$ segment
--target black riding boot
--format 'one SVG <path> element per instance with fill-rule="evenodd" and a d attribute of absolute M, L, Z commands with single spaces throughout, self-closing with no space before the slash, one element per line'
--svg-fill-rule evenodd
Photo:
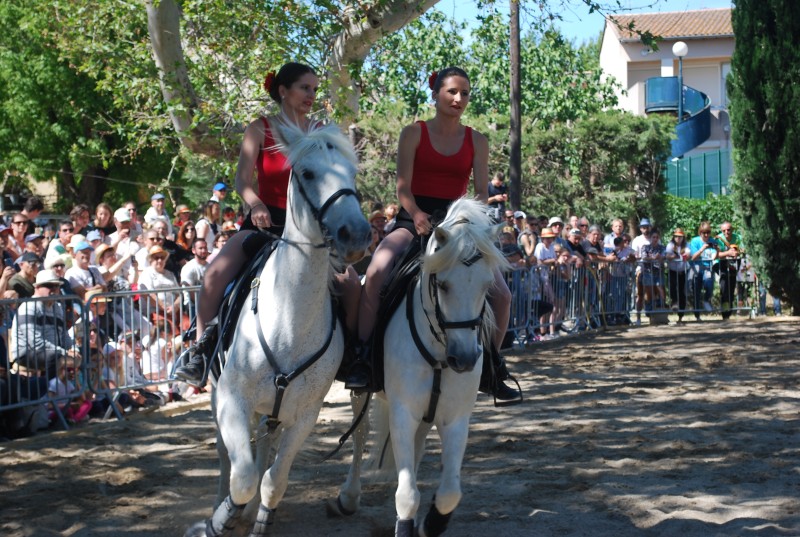
<path fill-rule="evenodd" d="M 518 404 L 522 402 L 522 394 L 518 383 L 510 373 L 503 358 L 492 343 L 484 354 L 484 359 L 481 377 L 479 387 L 479 391 L 493 395 L 495 400 L 495 406 L 508 406 Z M 511 380 L 517 384 L 518 389 L 514 389 L 506 384 L 504 380 Z"/>
<path fill-rule="evenodd" d="M 359 342 L 345 351 L 344 362 L 341 367 L 345 371 L 344 380 L 346 389 L 358 392 L 370 391 L 372 373 L 371 360 L 371 348 L 369 344 L 364 342 Z"/>
<path fill-rule="evenodd" d="M 174 372 L 174 377 L 191 385 L 198 385 L 203 384 L 206 377 L 206 372 L 210 360 L 210 356 L 217 344 L 218 328 L 216 324 L 212 324 L 207 327 L 196 344 L 190 347 L 181 354 L 178 359 L 181 365 L 176 368 Z"/>

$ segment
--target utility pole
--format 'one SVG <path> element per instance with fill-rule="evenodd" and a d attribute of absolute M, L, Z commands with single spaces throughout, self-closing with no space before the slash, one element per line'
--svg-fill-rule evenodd
<path fill-rule="evenodd" d="M 520 23 L 519 0 L 510 0 L 510 130 L 509 139 L 510 151 L 509 174 L 510 191 L 509 202 L 513 210 L 519 210 L 521 205 L 521 98 L 520 53 Z"/>

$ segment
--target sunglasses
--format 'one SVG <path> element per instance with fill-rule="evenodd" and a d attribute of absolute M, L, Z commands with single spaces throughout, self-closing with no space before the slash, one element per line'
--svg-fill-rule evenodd
<path fill-rule="evenodd" d="M 72 228 L 63 228 L 59 231 L 64 232 L 73 232 L 74 230 L 74 228 L 70 227 Z"/>
<path fill-rule="evenodd" d="M 27 224 L 27 221 L 12 221 L 12 224 L 15 225 Z"/>
<path fill-rule="evenodd" d="M 55 264 L 57 265 L 52 265 L 52 269 L 61 269 L 65 268 L 65 264 Z"/>

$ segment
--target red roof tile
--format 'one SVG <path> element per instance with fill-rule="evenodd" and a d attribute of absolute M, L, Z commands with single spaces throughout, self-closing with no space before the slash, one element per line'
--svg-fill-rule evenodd
<path fill-rule="evenodd" d="M 610 16 L 620 24 L 621 28 L 617 28 L 612 22 L 607 23 L 620 38 L 624 42 L 639 41 L 639 36 L 627 29 L 628 25 L 633 21 L 636 30 L 643 32 L 648 31 L 655 36 L 666 39 L 689 38 L 709 38 L 732 37 L 731 8 L 721 8 L 704 10 L 626 15 L 616 15 Z"/>

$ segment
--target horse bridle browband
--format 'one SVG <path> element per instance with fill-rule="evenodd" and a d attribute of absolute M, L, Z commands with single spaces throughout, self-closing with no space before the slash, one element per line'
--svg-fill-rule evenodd
<path fill-rule="evenodd" d="M 332 238 L 327 227 L 323 222 L 326 211 L 341 197 L 349 195 L 356 197 L 358 200 L 358 195 L 355 190 L 348 188 L 343 188 L 335 191 L 318 209 L 311 200 L 302 184 L 302 180 L 298 179 L 297 181 L 298 190 L 306 203 L 309 207 L 312 214 L 319 226 L 323 236 L 324 244 L 315 246 L 319 248 L 330 246 Z M 303 175 L 298 173 L 292 167 L 292 175 Z"/>

